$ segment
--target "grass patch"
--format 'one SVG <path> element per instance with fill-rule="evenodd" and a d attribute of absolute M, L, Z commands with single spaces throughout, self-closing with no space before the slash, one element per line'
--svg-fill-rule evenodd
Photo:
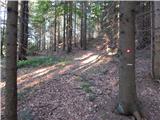
<path fill-rule="evenodd" d="M 17 66 L 18 68 L 29 67 L 36 67 L 42 65 L 44 66 L 51 65 L 59 63 L 62 63 L 64 65 L 69 64 L 69 60 L 65 58 L 58 57 L 48 56 L 44 56 L 42 57 L 34 57 L 30 59 L 26 60 L 20 61 L 17 62 Z"/>
<path fill-rule="evenodd" d="M 81 84 L 81 89 L 82 89 L 87 93 L 92 93 L 92 91 L 90 87 L 92 86 L 88 83 L 85 82 Z"/>

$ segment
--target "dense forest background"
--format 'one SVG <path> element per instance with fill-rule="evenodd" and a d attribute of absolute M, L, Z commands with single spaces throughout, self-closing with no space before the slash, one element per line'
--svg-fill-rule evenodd
<path fill-rule="evenodd" d="M 160 81 L 160 26 L 159 22 L 160 18 L 160 2 L 156 1 L 127 2 L 121 1 L 54 1 L 50 0 L 36 1 L 8 1 L 4 0 L 0 2 L 0 23 L 1 55 L 1 81 L 0 85 L 1 89 L 1 118 L 5 120 L 58 120 L 127 120 L 131 119 L 142 120 L 159 120 L 160 104 L 160 89 L 159 85 Z M 120 115 L 130 115 L 128 117 Z"/>

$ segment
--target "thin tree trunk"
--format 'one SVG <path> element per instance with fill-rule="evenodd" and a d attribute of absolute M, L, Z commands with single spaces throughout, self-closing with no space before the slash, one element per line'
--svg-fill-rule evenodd
<path fill-rule="evenodd" d="M 87 36 L 86 38 L 87 32 L 87 8 L 86 10 L 87 6 L 87 2 L 86 1 L 82 4 L 84 4 L 83 7 L 83 16 L 84 14 L 83 20 L 84 24 L 83 29 L 83 49 L 86 50 L 87 48 L 86 44 L 87 46 Z"/>
<path fill-rule="evenodd" d="M 60 21 L 58 21 L 58 47 L 60 42 L 61 42 L 60 37 Z M 59 20 L 60 20 L 60 19 L 59 18 Z"/>
<path fill-rule="evenodd" d="M 25 20 L 25 1 L 21 1 L 21 5 L 20 16 L 20 27 L 18 28 L 20 28 L 19 32 L 20 30 L 19 37 L 20 35 L 19 42 L 19 53 L 18 56 L 19 54 L 18 59 L 21 60 L 25 59 L 24 52 L 24 26 L 25 22 L 24 24 Z"/>
<path fill-rule="evenodd" d="M 63 22 L 64 20 L 63 24 L 64 22 L 63 29 L 63 52 L 65 49 L 65 43 L 66 39 L 65 41 L 66 37 L 65 34 L 66 36 L 66 21 L 65 16 L 66 18 L 65 12 L 63 18 L 64 16 L 64 18 Z M 64 4 L 65 4 L 65 3 L 64 2 Z"/>
<path fill-rule="evenodd" d="M 127 2 L 121 1 L 120 4 L 120 17 L 121 15 L 120 22 L 120 43 L 119 45 L 121 53 L 120 59 L 119 74 L 120 79 L 119 84 L 119 103 L 117 109 L 119 113 L 126 115 L 130 114 L 134 115 L 137 119 L 137 120 L 141 120 L 141 117 L 139 113 L 139 109 L 137 103 L 136 82 L 135 84 L 135 25 L 134 18 L 136 2 Z"/>
<path fill-rule="evenodd" d="M 7 38 L 6 55 L 6 84 L 5 88 L 6 92 L 5 97 L 5 116 L 6 120 L 17 120 L 17 67 L 16 63 L 17 57 L 17 33 L 18 9 L 18 2 L 16 1 L 8 1 L 7 8 Z"/>
<path fill-rule="evenodd" d="M 54 51 L 53 50 L 53 28 L 51 24 L 50 33 L 50 52 Z"/>
<path fill-rule="evenodd" d="M 20 24 L 20 32 L 19 47 L 19 58 L 17 59 L 21 60 L 25 60 L 27 59 L 26 56 L 27 49 L 28 39 L 28 1 L 21 1 L 21 11 L 20 15 L 21 13 L 20 17 L 21 15 Z"/>
<path fill-rule="evenodd" d="M 28 16 L 29 12 L 28 5 L 28 1 L 25 1 L 25 19 L 24 32 L 24 52 L 25 60 L 27 55 L 28 41 Z"/>
<path fill-rule="evenodd" d="M 67 48 L 68 46 L 67 51 L 68 53 L 71 52 L 72 48 L 72 11 L 71 7 L 72 9 L 72 4 L 73 2 L 72 1 L 68 1 L 69 5 L 69 7 L 71 10 L 70 12 L 69 10 L 68 23 L 68 44 Z"/>
<path fill-rule="evenodd" d="M 56 26 L 57 22 L 56 24 L 57 20 L 56 16 L 57 18 L 56 13 L 56 0 L 55 3 L 55 12 L 54 25 L 54 51 L 56 51 L 56 45 L 57 47 L 56 38 L 56 28 L 57 24 Z"/>
<path fill-rule="evenodd" d="M 42 26 L 42 50 L 45 50 L 46 43 L 45 38 L 45 30 L 46 32 L 45 27 L 45 21 Z"/>
<path fill-rule="evenodd" d="M 81 20 L 81 29 L 80 33 L 81 31 L 80 42 L 80 46 L 82 49 L 83 45 L 83 24 L 84 26 L 83 20 L 83 16 L 84 18 L 83 13 L 84 13 L 83 8 L 83 2 L 81 2 L 81 9 L 82 13 Z"/>
<path fill-rule="evenodd" d="M 76 47 L 77 46 L 76 41 L 76 22 L 77 18 L 76 11 L 76 0 L 75 3 L 75 15 L 74 28 L 74 46 Z"/>

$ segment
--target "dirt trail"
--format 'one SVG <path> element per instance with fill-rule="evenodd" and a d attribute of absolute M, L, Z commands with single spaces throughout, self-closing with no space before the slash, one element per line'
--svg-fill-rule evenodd
<path fill-rule="evenodd" d="M 23 68 L 18 70 L 18 110 L 19 120 L 129 120 L 132 118 L 118 115 L 113 112 L 114 107 L 116 103 L 118 94 L 118 64 L 117 60 L 110 57 L 104 55 L 104 51 L 99 51 L 91 49 L 92 50 L 85 51 L 79 50 L 79 52 L 72 53 L 67 56 L 71 60 L 70 64 L 64 65 L 60 65 L 58 64 L 50 66 L 33 68 Z M 150 75 L 150 61 L 149 57 L 144 56 L 136 58 L 136 68 L 137 88 L 138 96 L 142 105 L 142 110 L 147 118 L 147 120 L 159 120 L 160 116 L 160 85 L 152 81 Z M 3 116 L 4 104 L 4 96 L 2 92 L 2 114 Z M 4 89 L 2 86 L 2 90 Z M 138 54 L 142 55 L 141 53 Z"/>

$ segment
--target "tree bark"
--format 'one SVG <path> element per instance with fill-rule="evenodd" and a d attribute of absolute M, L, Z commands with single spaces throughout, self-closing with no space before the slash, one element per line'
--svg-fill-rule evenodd
<path fill-rule="evenodd" d="M 83 8 L 83 2 L 81 2 L 81 9 L 82 13 L 81 20 L 81 29 L 80 34 L 81 32 L 80 41 L 80 46 L 82 49 L 83 45 L 83 24 L 84 26 L 83 20 L 83 16 L 84 18 L 83 13 L 84 13 Z"/>
<path fill-rule="evenodd" d="M 64 12 L 63 18 L 64 16 L 63 20 L 63 24 L 64 22 L 63 27 L 63 51 L 65 50 L 65 46 L 66 44 L 65 43 L 66 39 L 65 41 L 66 37 L 66 17 L 65 19 L 66 16 Z M 64 4 L 65 4 L 65 3 L 64 2 Z"/>
<path fill-rule="evenodd" d="M 16 63 L 17 57 L 17 30 L 18 6 L 18 2 L 16 1 L 8 1 L 7 8 L 7 38 L 6 55 L 6 83 L 5 90 L 6 88 L 5 101 L 5 116 L 6 120 L 17 120 L 17 80 L 17 67 Z"/>
<path fill-rule="evenodd" d="M 131 2 L 121 1 L 120 4 L 120 38 L 119 49 L 121 52 L 120 58 L 119 75 L 120 79 L 119 84 L 119 103 L 117 109 L 117 110 L 120 114 L 129 115 L 131 114 L 135 116 L 137 120 L 141 120 L 141 117 L 139 113 L 139 109 L 137 103 L 136 82 L 135 84 L 135 21 L 134 23 L 135 10 L 136 2 Z"/>
<path fill-rule="evenodd" d="M 83 8 L 83 17 L 84 15 L 83 20 L 84 24 L 83 29 L 83 49 L 86 50 L 87 48 L 87 36 L 86 38 L 87 32 L 87 8 L 86 10 L 87 6 L 87 2 L 85 0 L 84 2 L 83 5 L 84 3 Z"/>
<path fill-rule="evenodd" d="M 54 51 L 56 51 L 57 42 L 56 37 L 56 29 L 57 24 L 57 20 L 56 16 L 57 18 L 56 13 L 56 0 L 55 2 L 55 12 L 54 25 Z"/>
<path fill-rule="evenodd" d="M 24 60 L 28 59 L 26 57 L 27 50 L 28 38 L 28 1 L 21 1 L 21 9 L 20 13 L 21 11 L 20 15 L 21 13 L 20 18 L 21 16 L 20 23 L 20 32 L 19 47 L 19 60 Z"/>
<path fill-rule="evenodd" d="M 153 7 L 152 11 L 153 9 L 152 20 L 151 19 L 152 23 L 151 23 L 153 28 L 152 35 L 152 39 L 151 37 L 152 43 L 152 55 L 151 53 L 152 57 L 151 55 L 152 59 L 152 74 L 154 79 L 160 79 L 160 22 L 159 24 L 160 18 L 160 2 L 158 1 L 154 1 L 152 7 Z"/>
<path fill-rule="evenodd" d="M 42 36 L 42 40 L 41 38 L 42 42 L 41 40 L 42 44 L 42 51 L 46 49 L 46 45 L 45 34 L 46 30 L 45 25 L 45 19 L 44 21 L 41 26 L 42 26 L 42 30 L 41 28 L 42 32 L 41 34 Z"/>
<path fill-rule="evenodd" d="M 77 19 L 76 10 L 76 0 L 74 4 L 75 4 L 75 14 L 74 18 L 75 16 L 74 23 L 74 46 L 76 47 L 77 46 L 76 39 L 76 23 Z"/>
<path fill-rule="evenodd" d="M 68 42 L 67 51 L 68 53 L 71 52 L 72 48 L 72 6 L 73 2 L 72 1 L 68 1 L 69 7 L 70 9 L 68 19 Z"/>

